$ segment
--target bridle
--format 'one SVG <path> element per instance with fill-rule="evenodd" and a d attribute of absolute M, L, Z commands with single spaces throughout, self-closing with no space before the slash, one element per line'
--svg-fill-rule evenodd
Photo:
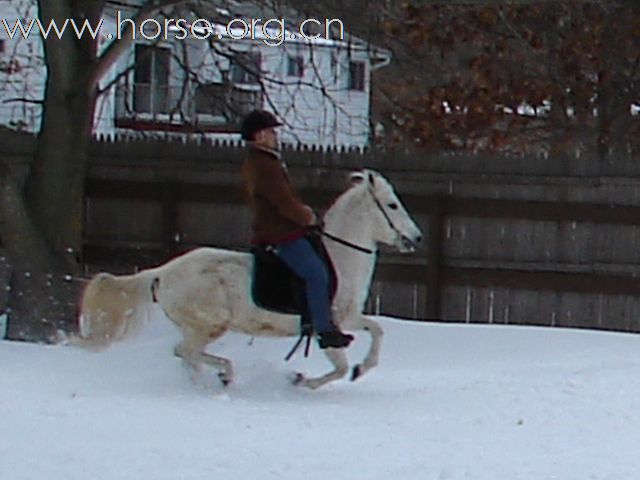
<path fill-rule="evenodd" d="M 322 235 L 338 243 L 363 253 L 371 255 L 377 253 L 377 250 L 373 250 L 353 243 L 333 235 L 323 230 L 321 230 Z M 370 186 L 367 186 L 367 190 L 371 195 L 377 208 L 381 211 L 390 228 L 401 238 L 405 238 L 395 226 L 379 200 L 374 193 Z"/>

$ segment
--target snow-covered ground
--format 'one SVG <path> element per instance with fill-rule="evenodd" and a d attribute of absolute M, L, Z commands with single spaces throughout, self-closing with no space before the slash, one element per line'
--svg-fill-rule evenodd
<path fill-rule="evenodd" d="M 308 360 L 299 355 L 290 363 L 282 361 L 293 341 L 228 336 L 214 350 L 235 359 L 236 383 L 224 390 L 210 373 L 195 384 L 171 351 L 178 334 L 166 319 L 156 318 L 139 335 L 100 353 L 69 346 L 41 346 L 0 341 L 0 480 L 195 479 L 412 480 L 416 479 L 529 480 L 640 479 L 638 451 L 640 444 L 640 336 L 554 329 L 494 326 L 423 324 L 381 318 L 386 333 L 381 365 L 357 382 L 341 381 L 314 392 L 288 385 L 287 375 L 292 369 L 319 374 L 329 366 L 316 348 Z M 360 335 L 348 356 L 358 360 L 367 342 Z"/>

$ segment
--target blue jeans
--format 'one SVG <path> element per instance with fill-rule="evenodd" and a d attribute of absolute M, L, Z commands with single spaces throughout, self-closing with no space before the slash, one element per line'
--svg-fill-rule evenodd
<path fill-rule="evenodd" d="M 306 300 L 314 329 L 319 333 L 325 332 L 334 329 L 332 318 L 329 284 L 330 278 L 326 266 L 307 239 L 303 237 L 293 241 L 276 245 L 275 253 L 295 274 L 302 278 L 305 283 Z"/>

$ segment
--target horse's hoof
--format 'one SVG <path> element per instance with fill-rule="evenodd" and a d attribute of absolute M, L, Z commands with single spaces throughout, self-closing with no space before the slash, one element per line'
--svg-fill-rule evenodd
<path fill-rule="evenodd" d="M 305 377 L 302 373 L 296 372 L 291 376 L 291 382 L 294 386 L 298 386 L 302 384 L 305 379 Z"/>
<path fill-rule="evenodd" d="M 357 380 L 362 374 L 363 373 L 362 370 L 361 365 L 357 365 L 353 367 L 351 376 L 350 380 L 353 381 Z"/>
<path fill-rule="evenodd" d="M 219 379 L 223 386 L 223 387 L 227 387 L 231 382 L 229 378 L 223 373 L 219 373 L 218 376 Z"/>

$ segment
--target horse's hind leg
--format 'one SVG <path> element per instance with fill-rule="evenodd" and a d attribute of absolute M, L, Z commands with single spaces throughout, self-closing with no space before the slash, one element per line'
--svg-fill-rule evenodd
<path fill-rule="evenodd" d="M 231 361 L 228 359 L 220 356 L 216 356 L 205 352 L 201 352 L 201 358 L 203 362 L 214 367 L 218 370 L 218 377 L 224 386 L 229 385 L 233 380 L 233 370 Z"/>
<path fill-rule="evenodd" d="M 233 380 L 233 369 L 231 361 L 226 358 L 210 354 L 205 351 L 207 345 L 214 340 L 223 334 L 224 330 L 214 333 L 203 333 L 199 331 L 190 329 L 183 329 L 183 341 L 174 348 L 175 355 L 183 359 L 188 366 L 197 372 L 203 363 L 212 366 L 218 370 L 218 377 L 225 387 Z"/>
<path fill-rule="evenodd" d="M 293 384 L 305 386 L 312 389 L 316 389 L 328 383 L 344 377 L 348 372 L 348 362 L 344 349 L 339 349 L 327 348 L 325 353 L 336 369 L 320 377 L 306 378 L 303 374 L 298 373 L 293 380 Z"/>

